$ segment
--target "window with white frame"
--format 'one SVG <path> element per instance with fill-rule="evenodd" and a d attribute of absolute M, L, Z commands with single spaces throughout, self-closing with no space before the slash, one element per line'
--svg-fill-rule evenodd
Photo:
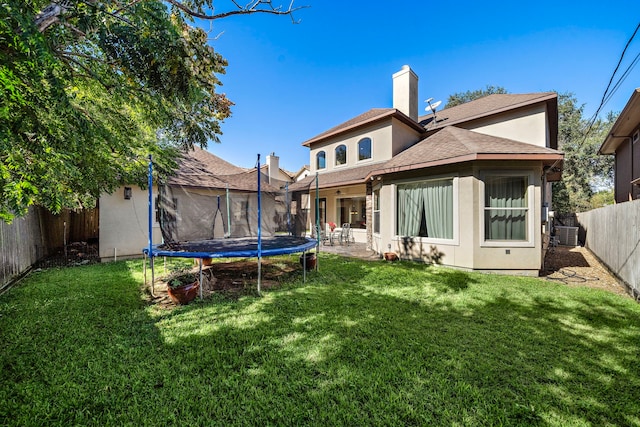
<path fill-rule="evenodd" d="M 346 164 L 347 160 L 347 150 L 346 145 L 343 144 L 336 147 L 335 152 L 335 165 L 342 165 Z"/>
<path fill-rule="evenodd" d="M 372 155 L 372 139 L 367 137 L 362 139 L 358 143 L 358 161 L 364 160 L 371 159 Z"/>
<path fill-rule="evenodd" d="M 501 241 L 526 242 L 532 238 L 529 234 L 530 216 L 529 176 L 505 175 L 501 174 L 497 175 L 486 174 L 484 178 L 484 241 Z"/>
<path fill-rule="evenodd" d="M 316 154 L 316 169 L 324 169 L 326 166 L 326 155 L 325 151 L 321 151 Z"/>
<path fill-rule="evenodd" d="M 401 184 L 397 184 L 397 235 L 405 237 L 420 237 L 450 240 L 454 239 L 454 178 L 445 178 Z"/>
<path fill-rule="evenodd" d="M 373 190 L 373 232 L 379 235 L 380 231 L 380 189 Z"/>

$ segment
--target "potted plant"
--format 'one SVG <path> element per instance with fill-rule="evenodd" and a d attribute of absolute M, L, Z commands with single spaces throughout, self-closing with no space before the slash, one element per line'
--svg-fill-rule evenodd
<path fill-rule="evenodd" d="M 199 286 L 198 273 L 191 271 L 186 271 L 177 271 L 169 275 L 166 280 L 167 282 L 167 289 L 169 297 L 177 304 L 187 304 L 193 300 L 198 295 Z"/>
<path fill-rule="evenodd" d="M 387 261 L 394 261 L 398 260 L 398 255 L 394 252 L 384 252 L 384 259 Z"/>
<path fill-rule="evenodd" d="M 330 230 L 332 233 L 335 229 L 337 225 L 333 222 L 331 220 L 328 224 L 330 228 Z"/>
<path fill-rule="evenodd" d="M 303 254 L 301 254 L 299 260 L 301 265 L 304 267 L 306 262 L 306 271 L 307 270 L 311 270 L 315 268 L 316 266 L 316 260 L 317 260 L 315 252 L 307 252 Z M 305 260 L 306 257 L 306 261 Z"/>

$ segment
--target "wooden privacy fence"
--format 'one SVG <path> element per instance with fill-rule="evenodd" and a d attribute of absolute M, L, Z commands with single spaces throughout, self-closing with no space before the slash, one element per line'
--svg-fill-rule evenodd
<path fill-rule="evenodd" d="M 25 272 L 32 266 L 45 257 L 73 242 L 97 240 L 99 233 L 99 212 L 97 208 L 76 212 L 66 210 L 55 216 L 42 208 L 31 207 L 25 217 L 15 219 L 10 225 L 0 221 L 0 289 L 2 289 L 14 278 Z"/>
<path fill-rule="evenodd" d="M 10 225 L 0 221 L 0 289 L 3 289 L 8 282 L 13 278 L 28 270 L 36 262 L 47 254 L 46 246 L 44 242 L 44 235 L 42 231 L 42 226 L 37 208 L 31 207 L 25 217 L 15 219 Z"/>
<path fill-rule="evenodd" d="M 640 298 L 640 199 L 604 207 L 576 215 L 581 230 L 584 234 L 585 244 L 608 268 L 627 284 L 636 300 Z"/>

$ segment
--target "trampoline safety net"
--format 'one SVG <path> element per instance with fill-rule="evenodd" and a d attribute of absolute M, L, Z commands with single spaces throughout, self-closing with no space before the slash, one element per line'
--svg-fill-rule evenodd
<path fill-rule="evenodd" d="M 255 169 L 237 174 L 208 176 L 204 174 L 187 180 L 189 185 L 185 185 L 184 173 L 180 178 L 169 179 L 165 184 L 159 186 L 158 196 L 156 200 L 156 213 L 164 241 L 166 243 L 228 238 L 256 237 L 258 232 L 258 209 L 257 170 Z M 272 179 L 269 183 L 269 177 L 261 171 L 261 235 L 265 237 L 292 233 L 293 221 L 290 211 L 290 195 L 287 190 L 286 182 Z"/>

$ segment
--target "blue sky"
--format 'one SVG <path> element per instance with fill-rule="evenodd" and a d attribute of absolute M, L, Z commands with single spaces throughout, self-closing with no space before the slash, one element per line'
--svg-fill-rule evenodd
<path fill-rule="evenodd" d="M 369 109 L 392 107 L 392 74 L 409 64 L 419 77 L 420 114 L 428 97 L 445 102 L 450 94 L 484 88 L 488 85 L 501 86 L 511 93 L 527 93 L 543 91 L 572 92 L 585 107 L 585 117 L 595 112 L 625 45 L 640 21 L 640 1 L 587 1 L 489 2 L 456 1 L 446 2 L 398 0 L 393 2 L 295 0 L 295 6 L 311 6 L 294 14 L 301 23 L 293 25 L 288 17 L 257 15 L 233 17 L 202 25 L 210 32 L 212 46 L 228 60 L 227 73 L 220 76 L 223 86 L 219 89 L 235 103 L 232 116 L 222 125 L 221 144 L 209 143 L 209 151 L 238 166 L 253 167 L 259 152 L 263 158 L 272 151 L 279 155 L 281 167 L 294 172 L 309 161 L 308 149 L 301 146 L 302 142 Z M 640 87 L 640 67 L 635 67 L 603 109 L 603 113 L 622 110 L 635 87 Z M 640 32 L 629 46 L 619 73 L 625 70 L 640 52 Z M 218 1 L 218 11 L 223 11 L 228 2 Z"/>

